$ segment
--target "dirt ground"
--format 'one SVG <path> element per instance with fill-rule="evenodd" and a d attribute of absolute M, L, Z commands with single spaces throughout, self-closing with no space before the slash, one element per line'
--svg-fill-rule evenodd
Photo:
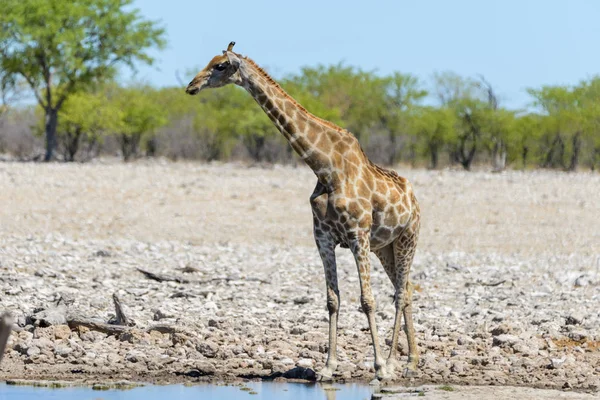
<path fill-rule="evenodd" d="M 232 164 L 205 164 L 152 161 L 126 164 L 106 160 L 88 164 L 0 163 L 0 311 L 11 311 L 18 325 L 0 369 L 0 379 L 87 379 L 99 377 L 170 382 L 195 379 L 213 380 L 250 377 L 307 377 L 324 364 L 328 344 L 323 270 L 312 239 L 311 214 L 308 199 L 317 180 L 309 169 L 277 166 L 264 168 Z M 413 386 L 421 384 L 484 385 L 480 398 L 489 390 L 518 390 L 514 397 L 526 398 L 531 389 L 497 388 L 511 386 L 567 390 L 554 395 L 582 396 L 600 390 L 600 174 L 544 171 L 489 173 L 396 169 L 413 183 L 422 211 L 421 237 L 411 276 L 415 286 L 415 322 L 421 355 L 418 377 L 397 383 Z M 341 302 L 338 380 L 369 381 L 374 373 L 366 319 L 360 310 L 357 270 L 347 250 L 338 250 Z M 135 325 L 119 336 L 67 325 L 74 314 L 106 323 L 114 313 L 111 294 L 116 293 Z M 393 321 L 392 286 L 374 257 L 373 284 L 378 306 L 379 335 L 389 338 Z M 164 283 L 146 278 L 137 268 L 178 278 Z M 156 328 L 159 324 L 174 328 L 166 332 Z"/>

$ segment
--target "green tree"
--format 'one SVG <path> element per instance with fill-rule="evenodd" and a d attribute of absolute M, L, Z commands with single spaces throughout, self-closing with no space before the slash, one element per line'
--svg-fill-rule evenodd
<path fill-rule="evenodd" d="M 451 142 L 451 158 L 453 162 L 460 163 L 464 169 L 469 170 L 483 139 L 482 137 L 486 128 L 485 123 L 489 106 L 488 102 L 484 95 L 478 82 L 468 78 L 464 78 L 452 72 L 434 73 L 434 92 L 440 104 L 454 111 L 457 123 L 455 131 L 456 135 Z"/>
<path fill-rule="evenodd" d="M 511 161 L 519 161 L 523 169 L 527 168 L 530 161 L 539 162 L 539 158 L 536 158 L 535 151 L 539 144 L 542 133 L 542 121 L 544 117 L 538 114 L 532 113 L 521 115 L 514 118 L 512 127 L 507 137 L 507 142 L 509 146 L 509 154 Z"/>
<path fill-rule="evenodd" d="M 584 147 L 589 148 L 589 165 L 593 171 L 600 162 L 600 77 L 595 77 L 584 81 L 575 87 L 574 93 L 577 98 L 577 103 L 580 108 L 580 114 L 582 121 L 581 135 L 578 137 L 573 137 L 573 152 L 571 164 L 576 168 L 579 158 L 577 151 Z"/>
<path fill-rule="evenodd" d="M 501 108 L 499 104 L 499 100 L 495 91 L 491 84 L 480 74 L 478 85 L 479 89 L 483 91 L 484 99 L 487 98 L 488 109 L 482 113 L 483 123 L 486 135 L 484 142 L 491 156 L 492 166 L 494 171 L 501 171 L 505 169 L 506 165 L 508 150 L 507 138 L 513 128 L 514 116 L 514 112 Z"/>
<path fill-rule="evenodd" d="M 23 86 L 20 81 L 19 83 L 13 75 L 2 69 L 0 64 L 0 121 L 2 121 L 2 118 L 7 115 L 13 103 L 15 103 L 21 97 Z"/>
<path fill-rule="evenodd" d="M 386 110 L 387 83 L 385 79 L 378 77 L 373 72 L 366 72 L 340 63 L 332 66 L 304 67 L 300 74 L 288 78 L 300 89 L 318 99 L 328 109 L 338 109 L 341 119 L 341 124 L 355 135 L 363 142 L 368 140 L 369 128 L 381 123 L 382 117 Z"/>
<path fill-rule="evenodd" d="M 140 147 L 144 145 L 148 155 L 154 155 L 155 149 L 154 135 L 157 129 L 167 124 L 167 112 L 161 103 L 158 91 L 149 86 L 136 84 L 125 88 L 114 86 L 109 87 L 106 94 L 112 104 L 112 110 L 120 110 L 113 113 L 116 120 L 113 128 L 118 138 L 124 161 L 128 161 L 139 154 Z"/>
<path fill-rule="evenodd" d="M 509 151 L 513 151 L 513 146 L 510 142 L 510 138 L 515 135 L 513 134 L 514 126 L 514 112 L 503 108 L 489 108 L 481 111 L 481 115 L 482 123 L 485 135 L 483 139 L 491 158 L 492 166 L 494 171 L 500 171 L 505 170 Z"/>
<path fill-rule="evenodd" d="M 410 118 L 410 129 L 420 146 L 421 154 L 429 157 L 429 165 L 433 170 L 439 166 L 439 153 L 443 148 L 455 135 L 454 130 L 456 126 L 456 117 L 454 111 L 446 107 L 421 106 L 412 108 Z"/>
<path fill-rule="evenodd" d="M 144 20 L 137 9 L 132 9 L 133 0 L 4 0 L 0 17 L 0 62 L 3 69 L 12 75 L 19 75 L 28 82 L 45 114 L 46 161 L 51 159 L 54 150 L 59 111 L 70 95 L 113 77 L 119 65 L 133 66 L 138 61 L 150 64 L 154 60 L 146 53 L 150 47 L 164 47 L 164 30 L 152 21 Z"/>
<path fill-rule="evenodd" d="M 540 108 L 545 116 L 542 121 L 542 129 L 544 133 L 541 139 L 541 151 L 543 152 L 542 167 L 549 168 L 555 168 L 559 167 L 569 170 L 575 170 L 578 164 L 581 147 L 581 138 L 585 123 L 579 101 L 577 92 L 572 87 L 564 86 L 544 86 L 539 89 L 528 89 L 528 93 L 534 98 L 534 105 Z"/>
<path fill-rule="evenodd" d="M 397 143 L 398 139 L 402 134 L 406 135 L 410 124 L 410 110 L 418 104 L 427 95 L 427 91 L 421 88 L 421 84 L 416 76 L 409 74 L 403 74 L 395 71 L 391 76 L 384 78 L 386 89 L 386 96 L 382 105 L 384 109 L 381 113 L 381 125 L 387 129 L 390 145 L 390 150 L 387 163 L 394 166 L 397 160 Z"/>
<path fill-rule="evenodd" d="M 108 101 L 102 92 L 89 93 L 85 92 L 78 92 L 71 95 L 65 102 L 60 112 L 60 116 L 57 131 L 57 136 L 59 147 L 62 150 L 64 161 L 74 161 L 83 141 L 87 143 L 87 151 L 88 155 L 93 151 L 95 146 L 102 140 L 102 136 L 113 131 L 119 127 L 119 122 L 118 118 L 120 110 Z"/>

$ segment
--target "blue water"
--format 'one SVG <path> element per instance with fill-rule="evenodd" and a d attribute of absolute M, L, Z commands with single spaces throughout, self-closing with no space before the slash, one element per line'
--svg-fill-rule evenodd
<path fill-rule="evenodd" d="M 264 382 L 249 382 L 239 386 L 222 386 L 209 384 L 193 386 L 174 385 L 160 386 L 148 386 L 125 390 L 117 390 L 97 391 L 84 387 L 64 388 L 54 389 L 24 386 L 13 386 L 0 383 L 0 400 L 122 400 L 172 400 L 185 399 L 264 400 L 370 400 L 373 389 L 364 385 L 348 384 L 330 385 Z M 241 390 L 242 386 L 251 389 L 257 394 L 251 394 L 246 390 Z M 324 390 L 333 387 L 339 390 Z"/>

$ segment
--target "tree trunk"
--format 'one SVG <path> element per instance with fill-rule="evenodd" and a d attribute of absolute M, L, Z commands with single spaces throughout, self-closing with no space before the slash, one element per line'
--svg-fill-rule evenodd
<path fill-rule="evenodd" d="M 565 145 L 563 140 L 559 133 L 557 133 L 548 150 L 546 154 L 545 160 L 542 167 L 547 168 L 555 168 L 560 167 L 565 168 L 564 161 Z"/>
<path fill-rule="evenodd" d="M 389 135 L 390 145 L 390 149 L 388 161 L 389 166 L 393 166 L 395 164 L 396 160 L 396 146 L 397 140 L 396 136 L 392 130 L 390 130 Z"/>
<path fill-rule="evenodd" d="M 417 159 L 417 144 L 415 140 L 411 139 L 409 143 L 409 156 L 410 162 L 412 167 L 416 167 Z"/>
<path fill-rule="evenodd" d="M 58 110 L 53 108 L 48 107 L 45 112 L 45 125 L 46 147 L 46 152 L 44 158 L 45 162 L 51 161 L 56 144 L 56 133 L 58 118 Z"/>
<path fill-rule="evenodd" d="M 81 135 L 82 133 L 81 128 L 76 128 L 74 133 L 65 132 L 65 136 L 63 144 L 65 149 L 64 158 L 65 162 L 73 162 L 77 153 L 79 149 Z"/>
<path fill-rule="evenodd" d="M 88 136 L 88 141 L 87 145 L 85 149 L 85 154 L 83 158 L 84 161 L 89 161 L 95 157 L 96 155 L 96 151 L 98 147 L 98 143 L 97 139 L 95 135 L 90 135 L 92 136 Z"/>
<path fill-rule="evenodd" d="M 430 168 L 433 169 L 437 169 L 439 162 L 439 152 L 438 145 L 435 143 L 430 143 L 429 145 L 430 161 Z"/>
<path fill-rule="evenodd" d="M 146 156 L 151 157 L 152 157 L 156 156 L 158 147 L 157 140 L 155 136 L 151 136 L 153 137 L 148 138 L 146 142 Z"/>
<path fill-rule="evenodd" d="M 121 149 L 124 161 L 129 161 L 133 156 L 137 155 L 139 144 L 141 138 L 141 134 L 133 134 L 129 135 L 125 134 L 121 134 Z"/>
<path fill-rule="evenodd" d="M 527 146 L 523 146 L 521 155 L 522 157 L 523 170 L 524 169 L 525 169 L 527 165 L 528 154 L 529 152 L 529 147 Z"/>
<path fill-rule="evenodd" d="M 591 170 L 594 171 L 595 171 L 597 163 L 598 164 L 599 164 L 600 158 L 600 147 L 595 147 L 593 151 L 591 165 Z"/>
<path fill-rule="evenodd" d="M 472 139 L 470 145 L 470 147 L 467 151 L 467 143 L 470 139 L 466 136 L 460 137 L 460 143 L 459 147 L 456 152 L 456 157 L 458 161 L 463 167 L 465 170 L 470 171 L 471 164 L 472 164 L 477 147 L 477 142 L 475 134 L 472 134 Z"/>
<path fill-rule="evenodd" d="M 568 170 L 572 172 L 576 171 L 579 163 L 580 152 L 581 148 L 581 132 L 577 131 L 572 139 L 572 153 L 570 162 Z"/>
<path fill-rule="evenodd" d="M 480 130 L 479 126 L 475 124 L 470 114 L 466 113 L 463 117 L 468 126 L 468 131 L 459 137 L 459 146 L 456 152 L 456 158 L 465 170 L 469 171 L 477 149 L 477 141 L 480 134 Z M 470 149 L 466 149 L 470 146 Z"/>
<path fill-rule="evenodd" d="M 506 158 L 507 154 L 506 147 L 505 143 L 499 138 L 494 144 L 492 155 L 492 161 L 493 171 L 498 172 L 503 171 L 506 167 Z"/>
<path fill-rule="evenodd" d="M 263 152 L 266 141 L 264 136 L 251 134 L 251 135 L 246 136 L 244 142 L 249 153 L 252 159 L 256 162 L 261 162 L 263 159 Z"/>

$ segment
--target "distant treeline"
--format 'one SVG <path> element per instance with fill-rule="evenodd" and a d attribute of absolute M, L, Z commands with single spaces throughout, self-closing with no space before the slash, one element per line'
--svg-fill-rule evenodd
<path fill-rule="evenodd" d="M 297 158 L 262 111 L 245 91 L 232 86 L 206 91 L 196 98 L 185 96 L 183 87 L 157 88 L 140 84 L 121 86 L 115 83 L 119 68 L 151 63 L 150 49 L 162 49 L 166 44 L 166 32 L 160 22 L 145 19 L 131 0 L 4 0 L 0 18 L 0 152 L 26 159 L 85 161 L 102 154 L 118 154 L 125 160 L 145 156 L 164 156 L 174 159 L 225 160 L 244 158 L 262 162 L 296 162 Z M 398 73 L 385 76 L 339 64 L 331 66 L 307 67 L 280 82 L 285 89 L 312 113 L 345 127 L 357 136 L 370 157 L 381 164 L 392 165 L 400 162 L 435 168 L 447 165 L 459 165 L 469 170 L 474 163 L 492 165 L 493 169 L 538 167 L 574 170 L 581 166 L 595 170 L 600 164 L 600 78 L 593 78 L 574 86 L 548 86 L 529 90 L 533 112 L 507 109 L 500 104 L 495 89 L 483 77 L 469 78 L 450 73 L 436 74 L 431 82 L 423 82 L 413 75 Z M 23 95 L 35 99 L 37 106 L 16 107 Z"/>
<path fill-rule="evenodd" d="M 433 88 L 429 93 L 425 84 L 412 75 L 399 73 L 383 76 L 339 64 L 330 67 L 304 68 L 300 73 L 281 80 L 282 87 L 314 114 L 347 128 L 357 136 L 370 157 L 377 162 L 391 166 L 399 162 L 434 168 L 456 164 L 468 169 L 475 163 L 489 163 L 494 169 L 536 167 L 576 170 L 579 166 L 595 170 L 600 164 L 600 78 L 594 78 L 573 86 L 549 86 L 529 90 L 532 107 L 539 112 L 528 112 L 506 109 L 500 105 L 494 88 L 482 78 L 465 78 L 452 73 L 436 74 L 429 86 Z M 245 91 L 233 86 L 203 92 L 198 98 L 186 96 L 182 87 L 158 88 L 137 84 L 124 87 L 113 83 L 103 85 L 94 91 L 76 92 L 69 97 L 59 111 L 56 157 L 65 161 L 88 160 L 101 154 L 118 154 L 125 160 L 143 156 L 163 156 L 173 159 L 226 160 L 243 158 L 259 162 L 293 162 L 297 159 L 286 142 L 259 107 Z M 44 115 L 41 109 L 3 107 L 0 116 L 0 153 L 12 153 L 18 157 L 30 157 L 35 141 L 30 134 L 43 135 Z M 435 102 L 438 106 L 424 105 Z"/>

